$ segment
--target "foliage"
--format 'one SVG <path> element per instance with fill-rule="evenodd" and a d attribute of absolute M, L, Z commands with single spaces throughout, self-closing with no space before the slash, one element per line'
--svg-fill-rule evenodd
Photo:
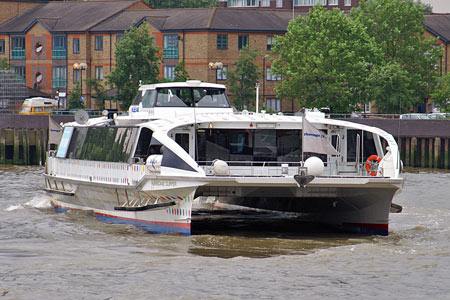
<path fill-rule="evenodd" d="M 108 83 L 116 86 L 116 99 L 122 101 L 121 106 L 121 110 L 127 110 L 137 93 L 140 80 L 144 83 L 153 83 L 158 82 L 158 78 L 161 60 L 159 54 L 159 49 L 154 46 L 154 37 L 149 32 L 147 26 L 143 25 L 139 27 L 132 26 L 130 30 L 125 33 L 121 41 L 117 46 L 115 52 L 116 64 L 111 73 L 106 76 Z"/>
<path fill-rule="evenodd" d="M 242 49 L 238 61 L 233 62 L 231 70 L 228 71 L 229 86 L 228 90 L 231 95 L 231 99 L 235 107 L 239 109 L 243 109 L 249 105 L 255 98 L 255 85 L 259 78 L 260 74 L 258 70 L 258 66 L 255 62 L 258 52 L 257 50 L 251 50 L 246 47 Z"/>
<path fill-rule="evenodd" d="M 164 8 L 195 8 L 208 7 L 212 7 L 216 6 L 216 1 L 214 0 L 144 0 L 142 1 L 146 3 L 150 6 L 155 9 Z"/>
<path fill-rule="evenodd" d="M 370 70 L 370 66 L 379 61 L 378 50 L 376 45 L 366 32 L 364 26 L 359 22 L 349 18 L 339 9 L 328 10 L 317 4 L 308 16 L 303 18 L 299 17 L 289 23 L 288 30 L 284 37 L 279 37 L 273 51 L 279 57 L 272 63 L 272 73 L 282 75 L 282 82 L 274 89 L 282 97 L 291 97 L 297 100 L 301 106 L 309 108 L 329 107 L 333 112 L 350 112 L 359 105 L 367 102 L 366 83 Z"/>
<path fill-rule="evenodd" d="M 103 86 L 98 80 L 91 78 L 87 80 L 87 86 L 89 89 L 93 89 L 94 91 L 93 97 L 95 98 L 95 104 L 98 110 L 104 110 L 105 105 L 104 101 L 108 98 L 105 92 L 105 88 Z"/>
<path fill-rule="evenodd" d="M 394 62 L 375 66 L 369 77 L 371 96 L 375 99 L 380 99 L 375 103 L 378 113 L 405 113 L 409 112 L 409 108 L 413 105 L 413 91 L 409 89 L 409 80 L 407 71 L 398 64 Z"/>
<path fill-rule="evenodd" d="M 12 66 L 8 61 L 8 60 L 5 56 L 4 58 L 0 58 L 0 69 L 3 70 L 10 70 Z"/>
<path fill-rule="evenodd" d="M 186 81 L 190 79 L 189 75 L 185 68 L 184 60 L 181 60 L 175 68 L 174 70 L 175 76 L 174 81 L 177 82 L 182 82 Z"/>
<path fill-rule="evenodd" d="M 431 95 L 433 102 L 439 105 L 441 112 L 449 112 L 450 110 L 450 73 L 446 73 L 443 77 L 439 78 L 438 83 L 435 90 L 434 91 Z"/>
<path fill-rule="evenodd" d="M 404 92 L 410 95 L 410 105 L 417 105 L 421 103 L 428 97 L 435 86 L 437 75 L 435 68 L 441 56 L 441 48 L 432 46 L 436 40 L 425 38 L 423 25 L 424 17 L 422 8 L 418 6 L 411 0 L 370 0 L 361 1 L 359 7 L 352 10 L 351 17 L 364 24 L 368 32 L 375 40 L 383 56 L 381 63 L 383 67 L 375 68 L 380 76 L 384 76 L 390 72 L 396 72 L 397 79 L 406 77 L 407 81 L 403 83 Z M 387 89 L 384 96 L 375 91 L 373 99 L 378 107 L 399 107 L 398 91 L 394 89 Z M 372 75 L 372 80 L 383 82 L 383 79 L 379 79 Z M 394 102 L 390 104 L 382 103 L 386 101 Z M 391 112 L 398 112 L 397 109 Z"/>
<path fill-rule="evenodd" d="M 83 108 L 84 106 L 81 100 L 80 100 L 82 93 L 81 95 L 81 90 L 80 85 L 78 82 L 77 84 L 73 90 L 72 90 L 68 99 L 68 108 L 69 110 Z"/>
<path fill-rule="evenodd" d="M 417 0 L 415 3 L 418 7 L 422 9 L 424 13 L 432 13 L 432 9 L 433 9 L 431 5 L 429 4 L 423 3 L 419 0 Z"/>

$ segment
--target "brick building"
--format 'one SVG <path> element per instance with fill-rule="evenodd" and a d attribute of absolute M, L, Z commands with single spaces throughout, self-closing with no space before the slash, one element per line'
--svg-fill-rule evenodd
<path fill-rule="evenodd" d="M 258 49 L 259 55 L 257 59 L 262 75 L 260 81 L 260 96 L 266 106 L 277 111 L 292 112 L 297 110 L 291 100 L 281 100 L 273 93 L 273 88 L 280 79 L 270 74 L 270 49 L 276 35 L 283 35 L 293 14 L 291 9 L 271 8 L 231 8 L 166 9 L 154 10 L 140 1 L 117 1 L 115 2 L 51 2 L 39 5 L 0 26 L 0 58 L 7 58 L 14 66 L 14 70 L 23 76 L 27 86 L 54 96 L 58 93 L 69 94 L 78 82 L 82 82 L 82 94 L 86 101 L 86 107 L 92 108 L 91 94 L 85 83 L 87 79 L 94 78 L 105 84 L 105 75 L 110 73 L 115 64 L 114 51 L 124 32 L 134 24 L 138 26 L 147 26 L 151 34 L 155 36 L 155 45 L 160 48 L 163 61 L 160 72 L 166 78 L 173 78 L 175 66 L 184 59 L 186 69 L 192 79 L 227 84 L 227 71 L 238 58 L 242 47 L 247 45 L 252 49 Z M 445 46 L 442 71 L 447 73 L 447 49 L 450 36 L 450 15 L 433 16 L 426 16 L 427 31 L 431 34 L 440 37 L 440 43 Z M 223 68 L 218 70 L 210 68 L 211 63 L 222 63 Z M 294 17 L 307 14 L 296 9 Z M 349 3 L 339 0 L 338 5 Z M 328 6 L 335 2 L 328 0 Z"/>
<path fill-rule="evenodd" d="M 155 39 L 156 46 L 160 48 L 163 61 L 160 74 L 168 79 L 173 78 L 175 67 L 181 60 L 185 60 L 185 67 L 191 78 L 211 82 L 226 83 L 226 72 L 233 62 L 238 59 L 241 49 L 247 45 L 252 49 L 258 49 L 260 55 L 257 61 L 264 74 L 260 79 L 261 94 L 269 107 L 279 111 L 293 111 L 293 103 L 283 103 L 273 94 L 273 87 L 278 78 L 270 74 L 270 63 L 269 54 L 275 35 L 283 35 L 292 16 L 291 10 L 265 9 L 241 9 L 213 8 L 153 10 L 143 3 L 136 1 L 118 1 L 116 2 L 52 2 L 35 7 L 22 15 L 0 25 L 0 58 L 7 58 L 14 66 L 15 72 L 23 76 L 27 85 L 54 96 L 58 93 L 68 95 L 78 82 L 85 82 L 89 78 L 94 78 L 103 83 L 105 77 L 115 65 L 114 53 L 116 44 L 127 29 L 134 24 L 147 26 Z M 93 106 L 87 85 L 82 83 L 82 94 L 89 109 Z M 221 62 L 224 68 L 217 70 L 209 69 L 210 62 Z"/>

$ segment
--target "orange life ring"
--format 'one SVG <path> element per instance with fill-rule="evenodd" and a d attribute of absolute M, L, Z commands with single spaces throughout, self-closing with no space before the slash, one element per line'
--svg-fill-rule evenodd
<path fill-rule="evenodd" d="M 372 176 L 376 176 L 377 172 L 378 163 L 380 163 L 381 159 L 381 158 L 376 155 L 372 155 L 370 156 L 369 156 L 365 164 L 365 167 L 368 173 Z"/>

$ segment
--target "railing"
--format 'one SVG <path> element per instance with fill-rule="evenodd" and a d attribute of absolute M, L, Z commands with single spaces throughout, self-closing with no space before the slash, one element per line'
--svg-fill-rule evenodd
<path fill-rule="evenodd" d="M 52 80 L 52 88 L 66 88 L 67 84 L 67 83 L 66 79 L 56 78 Z"/>
<path fill-rule="evenodd" d="M 163 49 L 163 58 L 177 58 L 179 57 L 178 48 L 167 48 Z"/>
<path fill-rule="evenodd" d="M 19 48 L 15 48 L 17 49 L 13 49 L 11 52 L 12 59 L 19 60 L 25 59 L 26 58 L 25 53 L 25 49 Z"/>
<path fill-rule="evenodd" d="M 61 48 L 56 48 L 52 50 L 52 58 L 55 59 L 66 59 L 67 57 L 67 49 Z"/>

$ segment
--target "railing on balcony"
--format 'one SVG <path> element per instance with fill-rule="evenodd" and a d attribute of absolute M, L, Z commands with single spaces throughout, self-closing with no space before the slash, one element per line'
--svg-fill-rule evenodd
<path fill-rule="evenodd" d="M 25 58 L 25 49 L 21 48 L 16 48 L 11 51 L 11 53 L 12 59 L 19 60 L 24 60 Z"/>
<path fill-rule="evenodd" d="M 177 58 L 179 57 L 178 48 L 164 48 L 163 51 L 163 58 Z"/>
<path fill-rule="evenodd" d="M 52 81 L 52 88 L 66 88 L 67 82 L 67 80 L 63 78 L 54 78 Z"/>
<path fill-rule="evenodd" d="M 52 50 L 52 58 L 55 59 L 66 59 L 67 55 L 67 49 L 60 47 L 58 47 Z"/>

